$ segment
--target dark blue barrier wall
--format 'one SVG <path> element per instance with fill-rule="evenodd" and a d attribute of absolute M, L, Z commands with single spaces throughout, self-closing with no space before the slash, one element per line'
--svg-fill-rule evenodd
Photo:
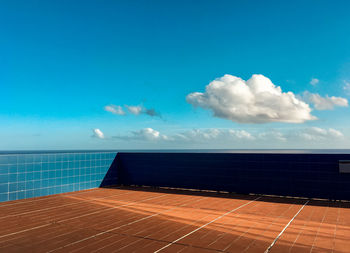
<path fill-rule="evenodd" d="M 335 199 L 350 199 L 350 174 L 339 174 L 339 160 L 350 160 L 350 154 L 261 154 L 235 153 L 231 154 L 219 153 L 122 153 L 117 154 L 118 174 L 118 183 L 126 185 L 141 185 L 214 190 L 219 190 L 233 192 L 267 194 Z"/>
<path fill-rule="evenodd" d="M 339 160 L 350 160 L 350 154 L 313 154 L 225 153 L 133 153 L 110 151 L 70 151 L 38 152 L 24 152 L 0 153 L 0 201 L 20 199 L 106 186 L 115 184 L 160 186 L 197 189 L 216 190 L 244 193 L 256 193 L 295 196 L 313 197 L 350 200 L 350 174 L 339 174 Z"/>

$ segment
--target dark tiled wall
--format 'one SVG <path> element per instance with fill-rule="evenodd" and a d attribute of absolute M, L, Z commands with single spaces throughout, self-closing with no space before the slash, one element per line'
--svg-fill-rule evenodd
<path fill-rule="evenodd" d="M 174 187 L 225 191 L 245 193 L 273 194 L 287 196 L 298 196 L 350 200 L 350 174 L 339 174 L 339 160 L 350 160 L 350 154 L 259 154 L 255 153 L 249 154 L 199 153 L 126 153 L 120 152 L 118 156 L 118 179 L 120 184 L 131 185 L 141 185 Z"/>
<path fill-rule="evenodd" d="M 21 199 L 48 195 L 87 189 L 98 187 L 103 184 L 113 183 L 116 179 L 113 174 L 109 173 L 109 178 L 105 178 L 116 155 L 116 152 L 76 152 L 68 153 L 58 152 L 56 153 L 22 153 L 0 154 L 0 202 L 4 201 Z"/>

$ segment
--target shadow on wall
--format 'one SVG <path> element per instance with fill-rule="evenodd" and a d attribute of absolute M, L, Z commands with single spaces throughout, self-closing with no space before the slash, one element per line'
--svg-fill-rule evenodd
<path fill-rule="evenodd" d="M 102 181 L 99 187 L 106 187 L 118 184 L 118 176 L 119 158 L 119 154 L 117 153 L 112 163 Z"/>

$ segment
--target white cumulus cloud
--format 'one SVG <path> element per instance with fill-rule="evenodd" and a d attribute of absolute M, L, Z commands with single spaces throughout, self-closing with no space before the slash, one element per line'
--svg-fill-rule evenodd
<path fill-rule="evenodd" d="M 334 107 L 338 106 L 343 107 L 347 107 L 348 105 L 348 100 L 344 98 L 332 96 L 330 97 L 327 95 L 323 97 L 316 93 L 304 92 L 304 97 L 307 102 L 314 105 L 315 109 L 320 110 L 330 110 L 334 109 Z"/>
<path fill-rule="evenodd" d="M 105 138 L 104 134 L 100 129 L 96 128 L 97 129 L 93 129 L 93 133 L 92 137 L 97 137 L 95 138 L 103 139 Z"/>
<path fill-rule="evenodd" d="M 118 115 L 125 115 L 125 113 L 121 106 L 117 106 L 112 104 L 110 105 L 108 105 L 104 107 L 104 110 L 112 113 Z"/>
<path fill-rule="evenodd" d="M 241 123 L 262 123 L 275 122 L 302 123 L 308 120 L 312 120 L 317 119 L 311 113 L 311 109 L 308 104 L 299 99 L 291 92 L 282 92 L 281 88 L 273 84 L 270 79 L 262 75 L 253 75 L 249 80 L 245 81 L 238 77 L 230 75 L 226 75 L 213 81 L 208 84 L 204 93 L 198 92 L 190 93 L 186 98 L 187 102 L 193 105 L 193 106 L 211 110 L 215 117 L 222 118 Z"/>
<path fill-rule="evenodd" d="M 314 86 L 318 84 L 319 83 L 319 79 L 315 78 L 312 78 L 310 82 L 310 84 Z"/>

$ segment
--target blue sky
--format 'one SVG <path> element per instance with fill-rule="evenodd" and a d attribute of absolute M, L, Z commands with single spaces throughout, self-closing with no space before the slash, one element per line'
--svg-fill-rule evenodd
<path fill-rule="evenodd" d="M 219 1 L 1 1 L 0 7 L 1 36 L 0 41 L 0 149 L 72 149 L 187 148 L 350 148 L 350 110 L 347 103 L 350 93 L 350 30 L 349 1 Z M 292 118 L 301 122 L 289 123 L 287 118 L 292 112 L 307 113 L 307 108 L 281 104 L 281 96 L 277 95 L 265 100 L 267 104 L 257 103 L 246 109 L 252 103 L 239 100 L 247 93 L 235 93 L 255 74 L 259 74 L 281 88 L 281 93 L 290 92 L 312 110 L 303 118 Z M 230 81 L 222 81 L 236 96 L 224 97 L 226 93 L 213 85 L 215 93 L 205 93 L 206 86 L 215 80 L 219 80 L 226 74 L 241 78 L 242 82 L 236 86 Z M 106 106 L 120 106 L 125 114 L 119 115 L 106 111 Z M 200 97 L 190 100 L 188 95 L 199 91 L 205 101 L 199 101 Z M 254 93 L 251 101 L 264 100 L 264 96 Z M 271 114 L 262 119 L 261 114 L 271 109 Z M 150 115 L 145 112 L 153 108 L 157 115 Z M 258 79 L 257 83 L 262 86 L 265 79 Z"/>

